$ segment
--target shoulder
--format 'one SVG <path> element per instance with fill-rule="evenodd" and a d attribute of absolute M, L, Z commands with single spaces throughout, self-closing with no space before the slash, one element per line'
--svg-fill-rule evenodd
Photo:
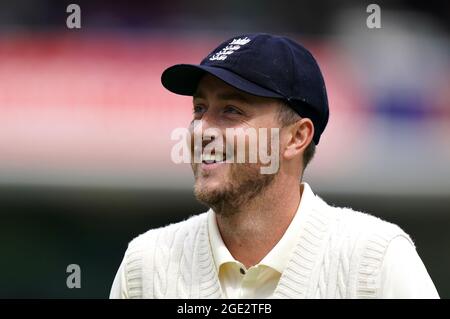
<path fill-rule="evenodd" d="M 132 298 L 143 298 L 145 289 L 143 285 L 144 277 L 151 275 L 160 268 L 167 269 L 170 262 L 174 258 L 179 258 L 188 252 L 193 252 L 198 238 L 199 234 L 206 229 L 207 216 L 206 212 L 201 214 L 193 216 L 183 221 L 147 231 L 130 241 L 121 265 L 118 276 L 121 278 L 122 295 Z"/>
<path fill-rule="evenodd" d="M 351 290 L 351 297 L 362 298 L 375 298 L 380 295 L 382 283 L 382 270 L 385 263 L 387 253 L 390 246 L 400 238 L 403 238 L 402 242 L 408 242 L 414 251 L 414 244 L 409 235 L 397 225 L 370 214 L 343 207 L 333 207 L 318 198 L 320 210 L 325 211 L 329 221 L 329 232 L 330 238 L 329 250 L 333 250 L 335 254 L 344 260 L 348 260 L 349 278 L 348 284 L 355 288 Z"/>
<path fill-rule="evenodd" d="M 148 231 L 135 237 L 129 244 L 126 252 L 130 253 L 144 249 L 149 249 L 156 244 L 164 246 L 172 246 L 178 242 L 183 241 L 188 237 L 193 237 L 206 226 L 207 218 L 207 213 L 201 213 L 201 214 L 192 216 L 185 220 L 162 227 L 148 230 Z"/>
<path fill-rule="evenodd" d="M 373 242 L 387 246 L 393 239 L 400 236 L 413 243 L 409 235 L 398 225 L 375 216 L 369 213 L 359 211 L 346 207 L 336 207 L 328 204 L 316 195 L 318 205 L 315 206 L 326 214 L 329 218 L 332 229 L 337 235 L 346 237 L 346 238 L 358 241 L 366 241 Z"/>

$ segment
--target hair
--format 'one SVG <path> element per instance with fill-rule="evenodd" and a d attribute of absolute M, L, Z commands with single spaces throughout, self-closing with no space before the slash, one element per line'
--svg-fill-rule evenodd
<path fill-rule="evenodd" d="M 278 116 L 279 121 L 282 127 L 285 127 L 295 123 L 302 118 L 299 114 L 292 109 L 289 105 L 282 101 L 280 105 Z M 306 148 L 303 154 L 303 169 L 304 171 L 312 159 L 314 155 L 316 150 L 316 145 L 312 139 L 310 143 Z"/>

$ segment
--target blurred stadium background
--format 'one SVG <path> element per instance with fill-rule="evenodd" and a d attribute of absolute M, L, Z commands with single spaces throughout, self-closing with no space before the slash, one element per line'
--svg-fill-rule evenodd
<path fill-rule="evenodd" d="M 169 94 L 160 86 L 160 74 L 166 66 L 177 63 L 198 63 L 217 43 L 240 33 L 260 31 L 289 35 L 304 44 L 318 57 L 329 92 L 331 118 L 306 177 L 317 193 L 332 203 L 365 211 L 398 224 L 411 235 L 441 297 L 450 298 L 450 128 L 449 1 L 380 1 L 382 29 L 367 29 L 366 24 L 368 2 L 360 1 L 184 1 L 37 1 L 0 1 L 0 298 L 105 298 L 129 240 L 148 229 L 183 219 L 204 209 L 192 196 L 192 178 L 189 166 L 173 164 L 170 159 L 171 140 L 170 133 L 175 127 L 185 127 L 190 120 L 190 99 Z M 69 30 L 66 26 L 66 6 L 72 2 L 80 4 L 82 29 Z M 66 288 L 66 266 L 73 263 L 81 266 L 81 289 Z"/>

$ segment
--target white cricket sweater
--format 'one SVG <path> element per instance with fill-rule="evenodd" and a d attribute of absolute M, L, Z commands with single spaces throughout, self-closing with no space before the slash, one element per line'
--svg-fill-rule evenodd
<path fill-rule="evenodd" d="M 345 208 L 332 207 L 315 194 L 307 208 L 301 212 L 304 216 L 298 228 L 299 238 L 273 294 L 273 298 L 381 298 L 381 269 L 388 245 L 394 238 L 401 236 L 413 244 L 409 236 L 397 226 L 370 215 Z M 203 213 L 187 220 L 161 228 L 151 230 L 139 236 L 130 242 L 115 281 L 123 282 L 121 289 L 125 294 L 111 291 L 113 297 L 143 298 L 223 298 L 220 283 L 214 261 L 209 238 L 207 223 L 207 214 Z"/>

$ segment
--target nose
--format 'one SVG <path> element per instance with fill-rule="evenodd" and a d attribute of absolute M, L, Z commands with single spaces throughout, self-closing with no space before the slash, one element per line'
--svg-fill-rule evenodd
<path fill-rule="evenodd" d="M 211 122 L 203 120 L 199 120 L 199 123 L 195 123 L 194 126 L 194 137 L 202 141 L 201 145 L 203 149 L 207 144 L 214 142 L 216 138 L 218 138 L 221 134 L 221 133 L 220 129 L 211 124 Z"/>
<path fill-rule="evenodd" d="M 192 130 L 193 136 L 197 141 L 201 141 L 201 148 L 204 149 L 206 145 L 213 142 L 222 135 L 222 131 L 217 125 L 218 121 L 215 118 L 213 113 L 208 111 L 203 114 L 201 119 L 193 121 L 192 126 Z M 200 143 L 195 145 L 200 146 Z"/>
<path fill-rule="evenodd" d="M 193 135 L 200 136 L 208 141 L 211 141 L 215 139 L 215 136 L 220 133 L 217 116 L 213 110 L 209 109 L 203 113 L 201 119 L 197 120 L 194 120 L 193 125 Z"/>

